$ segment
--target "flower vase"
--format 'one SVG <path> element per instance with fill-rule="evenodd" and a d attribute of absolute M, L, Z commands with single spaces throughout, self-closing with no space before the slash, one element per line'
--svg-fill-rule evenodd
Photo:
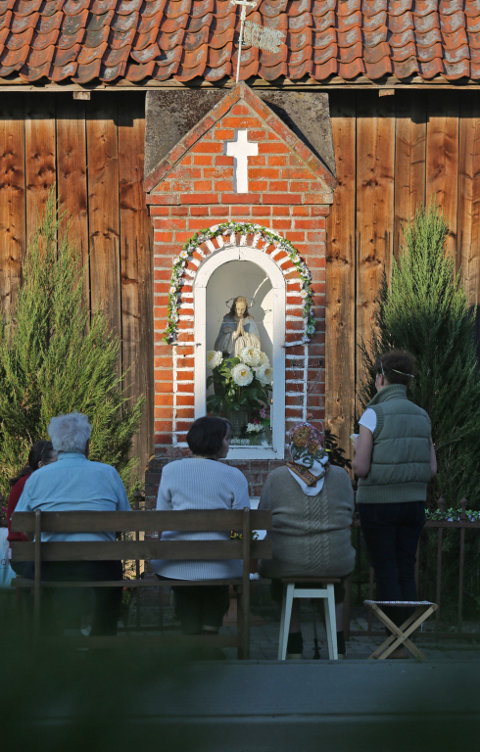
<path fill-rule="evenodd" d="M 240 438 L 243 436 L 244 430 L 248 422 L 248 416 L 246 410 L 232 410 L 228 417 L 232 427 L 232 438 Z"/>

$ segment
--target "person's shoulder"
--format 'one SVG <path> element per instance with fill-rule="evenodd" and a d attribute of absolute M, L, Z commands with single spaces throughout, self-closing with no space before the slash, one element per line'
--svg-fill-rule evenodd
<path fill-rule="evenodd" d="M 331 464 L 330 463 L 327 474 L 327 479 L 329 476 L 333 479 L 334 478 L 339 480 L 348 481 L 350 484 L 350 477 L 346 469 L 340 466 Z"/>
<path fill-rule="evenodd" d="M 215 462 L 214 465 L 216 471 L 240 480 L 243 479 L 246 481 L 246 477 L 240 469 L 236 467 L 223 462 Z"/>
<path fill-rule="evenodd" d="M 102 473 L 106 475 L 118 475 L 118 471 L 110 464 L 92 460 L 87 460 L 86 472 L 87 471 Z"/>
<path fill-rule="evenodd" d="M 286 465 L 282 465 L 273 469 L 268 473 L 267 478 L 268 482 L 277 481 L 284 481 L 284 479 L 291 476 L 287 466 Z"/>

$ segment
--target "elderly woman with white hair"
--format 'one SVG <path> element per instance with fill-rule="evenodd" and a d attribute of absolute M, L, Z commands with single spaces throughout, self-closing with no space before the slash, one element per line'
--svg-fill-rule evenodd
<path fill-rule="evenodd" d="M 78 412 L 52 418 L 48 428 L 53 447 L 58 455 L 57 462 L 41 467 L 28 478 L 15 511 L 109 511 L 129 511 L 130 507 L 125 489 L 118 472 L 109 465 L 88 460 L 88 456 L 91 427 L 87 416 Z M 122 578 L 122 566 L 120 561 L 88 562 L 44 562 L 42 566 L 42 578 L 46 580 L 117 580 Z M 120 607 L 121 588 L 97 588 L 95 592 L 95 605 L 91 635 L 115 634 Z M 98 533 L 79 533 L 71 534 L 42 532 L 43 540 L 114 540 L 115 536 L 113 532 L 106 531 Z M 70 605 L 63 604 L 62 622 L 69 616 Z M 65 590 L 61 589 L 57 595 L 58 602 L 62 599 Z M 68 592 L 70 602 L 73 594 Z"/>

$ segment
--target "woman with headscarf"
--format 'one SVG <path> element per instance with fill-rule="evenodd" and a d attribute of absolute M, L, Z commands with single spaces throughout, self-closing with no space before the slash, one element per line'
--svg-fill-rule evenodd
<path fill-rule="evenodd" d="M 300 576 L 317 577 L 346 577 L 354 569 L 355 551 L 351 544 L 351 526 L 354 507 L 353 491 L 349 476 L 343 468 L 331 465 L 323 445 L 323 436 L 311 423 L 304 422 L 294 425 L 289 434 L 289 448 L 291 459 L 287 464 L 274 470 L 268 475 L 261 495 L 259 509 L 272 510 L 272 531 L 268 535 L 272 543 L 273 559 L 260 561 L 259 570 L 263 576 L 272 578 L 272 595 L 277 600 L 281 600 L 282 588 L 278 578 Z M 287 651 L 287 657 L 301 657 L 303 646 L 301 630 L 299 602 L 294 600 Z M 337 622 L 340 628 L 344 593 L 343 586 L 336 588 Z M 337 634 L 339 656 L 345 654 L 344 635 L 341 627 Z"/>

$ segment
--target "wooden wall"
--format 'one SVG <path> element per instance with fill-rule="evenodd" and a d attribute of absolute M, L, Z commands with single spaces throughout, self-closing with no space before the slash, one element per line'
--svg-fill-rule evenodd
<path fill-rule="evenodd" d="M 327 225 L 327 292 L 326 411 L 331 428 L 341 439 L 342 446 L 351 454 L 350 434 L 353 430 L 354 418 L 362 410 L 355 397 L 361 374 L 360 343 L 369 341 L 373 323 L 374 301 L 380 285 L 383 269 L 389 274 L 393 255 L 397 255 L 402 245 L 402 224 L 413 217 L 416 207 L 436 197 L 450 229 L 448 248 L 461 272 L 464 285 L 472 304 L 478 303 L 480 294 L 480 98 L 479 92 L 424 92 L 412 90 L 381 97 L 375 92 L 336 92 L 331 95 L 330 102 L 338 184 L 331 213 Z"/>
<path fill-rule="evenodd" d="M 77 248 L 79 260 L 88 267 L 85 294 L 92 310 L 102 309 L 122 339 L 120 368 L 128 370 L 127 381 L 130 395 L 145 394 L 146 404 L 141 429 L 134 445 L 134 452 L 140 457 L 140 475 L 152 449 L 153 421 L 152 397 L 153 363 L 152 353 L 151 224 L 146 208 L 143 187 L 144 120 L 144 93 L 121 95 L 111 93 L 93 94 L 90 101 L 74 101 L 71 93 L 51 94 L 46 93 L 10 94 L 2 92 L 0 108 L 0 306 L 7 311 L 12 307 L 21 278 L 22 260 L 51 186 L 55 183 L 60 206 L 66 211 L 70 225 L 70 241 Z"/>
<path fill-rule="evenodd" d="M 369 339 L 373 318 L 373 305 L 384 267 L 390 272 L 392 256 L 401 248 L 401 224 L 412 217 L 416 206 L 436 195 L 450 228 L 449 251 L 454 257 L 472 303 L 478 302 L 480 291 L 480 94 L 476 92 L 438 92 L 404 91 L 380 98 L 377 91 L 331 91 L 330 102 L 338 183 L 327 227 L 327 297 L 326 412 L 330 425 L 349 454 L 355 413 L 360 410 L 355 397 L 361 366 L 357 344 Z M 153 354 L 151 284 L 151 223 L 146 210 L 143 186 L 144 93 L 93 93 L 91 101 L 74 101 L 71 93 L 2 94 L 0 102 L 0 306 L 9 310 L 20 282 L 22 259 L 50 186 L 56 181 L 59 199 L 70 216 L 72 239 L 89 271 L 88 295 L 92 308 L 102 307 L 123 339 L 121 367 L 128 368 L 131 394 L 146 394 L 148 404 L 136 449 L 143 465 L 151 451 L 153 432 Z"/>

